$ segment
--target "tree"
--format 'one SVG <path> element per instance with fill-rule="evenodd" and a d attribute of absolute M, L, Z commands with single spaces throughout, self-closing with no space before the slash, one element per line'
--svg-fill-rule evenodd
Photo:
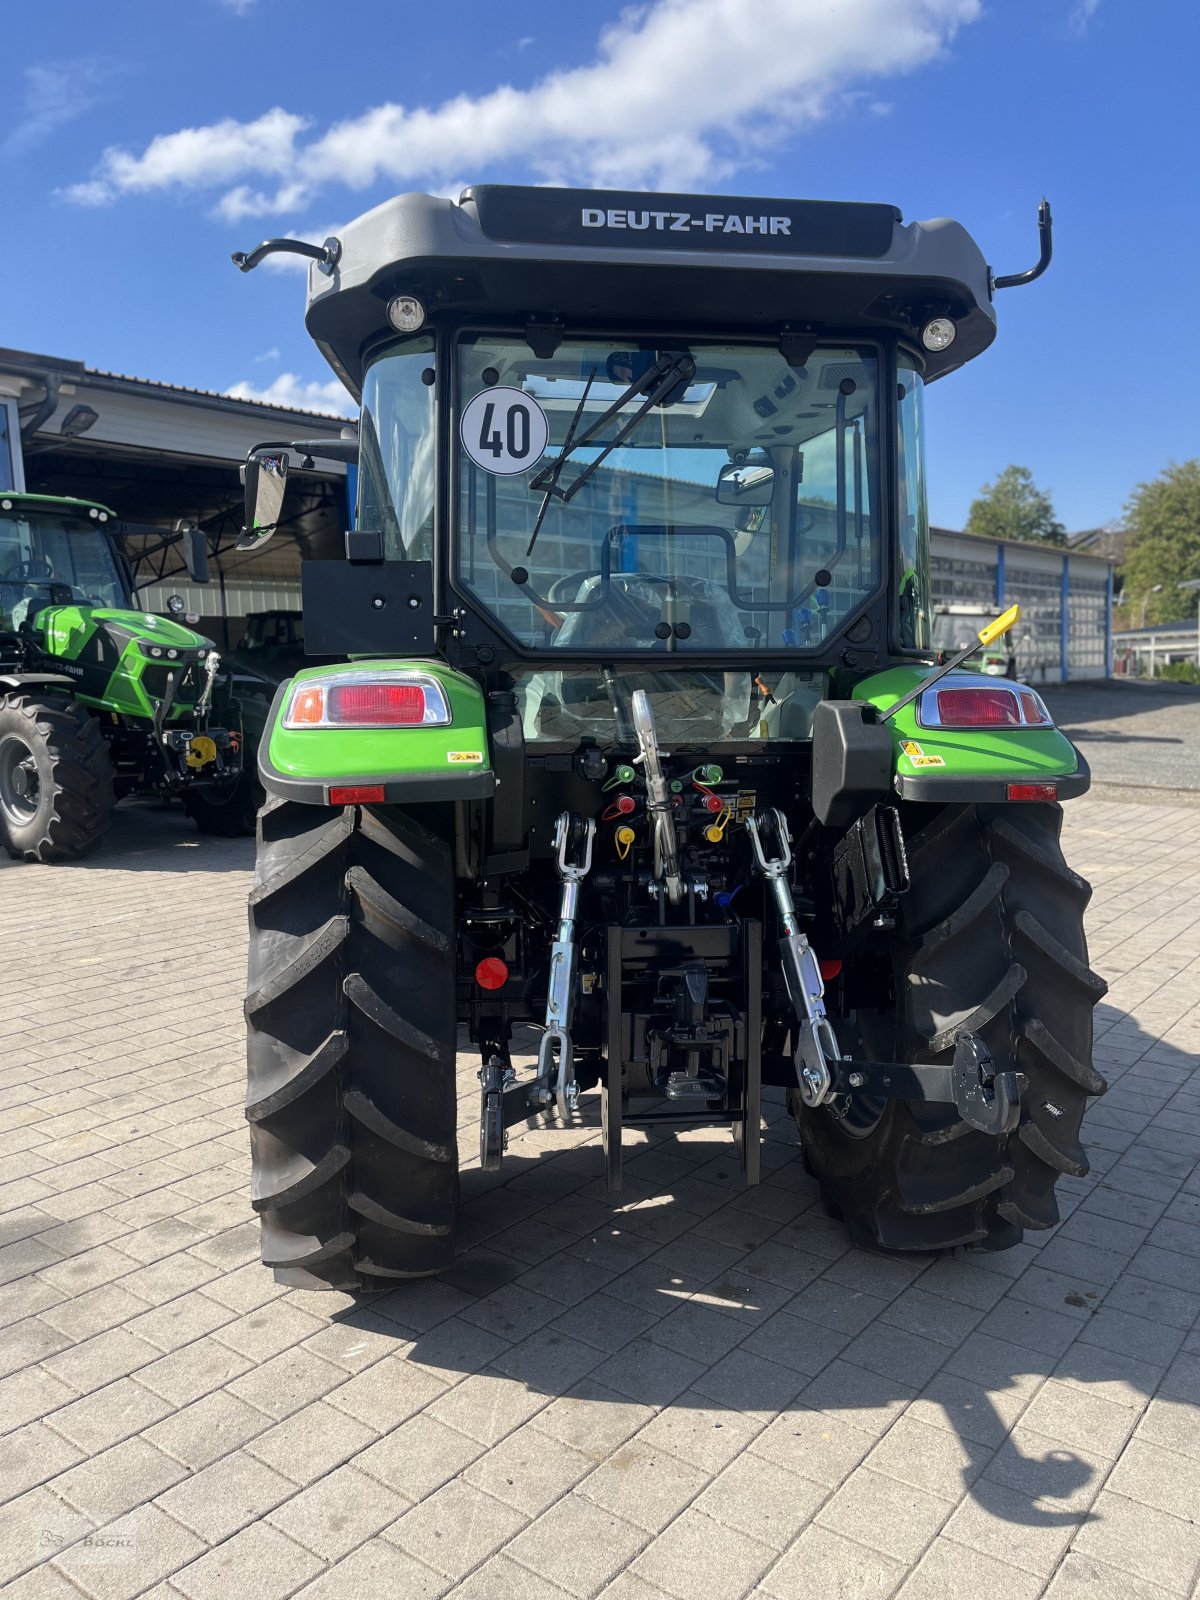
<path fill-rule="evenodd" d="M 1011 464 L 990 484 L 986 484 L 970 508 L 965 529 L 968 533 L 992 538 L 1044 543 L 1061 546 L 1065 543 L 1065 528 L 1056 518 L 1051 497 L 1037 487 L 1028 468 Z"/>
<path fill-rule="evenodd" d="M 1178 591 L 1179 582 L 1200 578 L 1200 458 L 1179 464 L 1173 463 L 1155 479 L 1137 486 L 1125 510 L 1127 534 L 1124 585 L 1129 605 L 1140 609 L 1144 598 L 1147 623 L 1173 622 L 1188 616 L 1196 606 L 1197 594 Z M 1156 584 L 1162 584 L 1161 592 L 1153 592 Z"/>

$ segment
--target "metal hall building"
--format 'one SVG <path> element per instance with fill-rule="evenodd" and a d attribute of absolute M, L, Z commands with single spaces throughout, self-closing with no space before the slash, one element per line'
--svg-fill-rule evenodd
<path fill-rule="evenodd" d="M 242 519 L 241 463 L 252 446 L 272 441 L 339 438 L 345 418 L 292 409 L 95 369 L 76 361 L 0 347 L 0 488 L 97 499 L 116 513 L 144 608 L 162 612 L 169 594 L 180 594 L 202 629 L 224 649 L 235 648 L 251 613 L 299 611 L 301 560 L 340 556 L 342 530 L 349 525 L 355 473 L 333 462 L 295 476 L 281 530 L 262 553 L 237 553 L 233 547 Z M 1046 683 L 1109 676 L 1112 662 L 1112 562 L 1100 556 L 1040 545 L 995 541 L 937 528 L 932 529 L 932 581 L 935 616 L 963 621 L 1020 603 L 1023 617 L 1013 636 L 1018 674 L 1031 683 Z M 212 582 L 190 585 L 172 533 L 181 524 L 197 524 L 207 532 Z"/>

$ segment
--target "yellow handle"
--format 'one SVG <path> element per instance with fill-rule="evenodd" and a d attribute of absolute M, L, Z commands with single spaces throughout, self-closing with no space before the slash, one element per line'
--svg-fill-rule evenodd
<path fill-rule="evenodd" d="M 1020 618 L 1020 609 L 1019 605 L 1014 604 L 999 617 L 979 632 L 978 637 L 981 643 L 988 644 L 1011 629 Z"/>

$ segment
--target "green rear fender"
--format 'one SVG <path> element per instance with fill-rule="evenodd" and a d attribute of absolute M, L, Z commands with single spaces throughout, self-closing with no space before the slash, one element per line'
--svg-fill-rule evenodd
<path fill-rule="evenodd" d="M 893 738 L 895 787 L 903 799 L 933 802 L 1006 801 L 1008 783 L 1056 784 L 1058 799 L 1073 798 L 1087 791 L 1091 774 L 1078 751 L 1058 728 L 988 728 L 953 730 L 921 727 L 918 718 L 918 701 L 913 700 L 885 723 Z M 873 704 L 882 713 L 934 673 L 934 667 L 902 666 L 865 678 L 852 690 L 853 698 Z M 1019 690 L 1027 686 L 996 678 L 995 685 Z M 943 681 L 951 685 L 959 674 L 951 673 Z"/>
<path fill-rule="evenodd" d="M 410 670 L 436 679 L 443 687 L 451 714 L 450 725 L 360 729 L 284 727 L 283 718 L 294 689 L 348 668 L 306 667 L 281 685 L 275 696 L 259 752 L 259 774 L 268 793 L 309 804 L 331 804 L 330 788 L 382 787 L 387 803 L 434 803 L 491 797 L 495 784 L 489 749 L 485 703 L 479 684 L 439 661 L 355 660 L 346 666 L 357 672 Z"/>

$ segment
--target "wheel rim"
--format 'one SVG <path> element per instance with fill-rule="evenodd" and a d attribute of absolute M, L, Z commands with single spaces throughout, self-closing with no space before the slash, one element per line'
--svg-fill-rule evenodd
<path fill-rule="evenodd" d="M 21 827 L 36 817 L 41 797 L 40 779 L 33 750 L 20 736 L 11 733 L 0 738 L 0 809 L 10 823 Z"/>

